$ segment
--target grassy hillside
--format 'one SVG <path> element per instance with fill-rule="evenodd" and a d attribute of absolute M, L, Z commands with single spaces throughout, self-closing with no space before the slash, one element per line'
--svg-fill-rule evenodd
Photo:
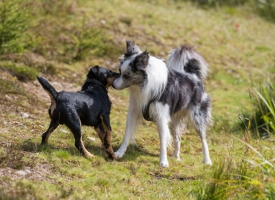
<path fill-rule="evenodd" d="M 267 79 L 274 80 L 275 66 L 275 24 L 271 21 L 261 17 L 246 4 L 235 7 L 201 7 L 188 1 L 134 1 L 110 0 L 106 1 L 72 0 L 27 1 L 23 2 L 15 0 L 0 1 L 0 35 L 5 39 L 0 46 L 0 199 L 182 199 L 275 199 L 275 189 L 274 134 L 265 139 L 252 137 L 248 119 L 242 119 L 248 129 L 243 129 L 237 125 L 240 123 L 239 115 L 244 112 L 253 112 L 253 105 L 248 94 L 252 87 L 257 87 Z M 188 130 L 182 137 L 181 162 L 169 158 L 170 168 L 159 168 L 159 140 L 155 124 L 144 121 L 136 133 L 137 145 L 130 146 L 123 158 L 118 161 L 108 161 L 93 127 L 83 127 L 83 136 L 86 148 L 97 157 L 89 160 L 80 156 L 74 145 L 73 135 L 64 125 L 55 130 L 49 139 L 49 147 L 43 149 L 40 145 L 42 133 L 47 129 L 50 121 L 47 112 L 51 100 L 35 79 L 36 75 L 44 75 L 59 90 L 76 91 L 80 89 L 90 66 L 98 65 L 118 71 L 117 58 L 124 52 L 126 39 L 135 41 L 143 50 L 147 49 L 152 55 L 165 58 L 171 49 L 185 43 L 193 44 L 208 62 L 210 70 L 205 86 L 213 101 L 213 123 L 208 132 L 208 140 L 213 166 L 203 166 L 201 162 L 202 156 L 200 140 L 192 130 Z M 110 88 L 109 92 L 112 103 L 111 123 L 113 130 L 113 148 L 117 150 L 122 140 L 125 128 L 128 103 L 128 90 L 116 91 Z M 88 137 L 96 139 L 90 141 Z"/>

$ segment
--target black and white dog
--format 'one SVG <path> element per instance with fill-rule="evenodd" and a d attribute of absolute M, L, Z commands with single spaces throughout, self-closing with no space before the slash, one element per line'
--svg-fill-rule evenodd
<path fill-rule="evenodd" d="M 201 138 L 203 154 L 203 158 L 202 162 L 205 164 L 212 164 L 209 154 L 208 145 L 206 139 L 206 130 L 208 122 L 211 120 L 211 100 L 208 94 L 205 93 L 204 86 L 202 81 L 206 78 L 208 67 L 205 61 L 191 46 L 184 45 L 171 51 L 168 57 L 167 67 L 164 61 L 150 55 L 147 51 L 143 52 L 133 42 L 127 41 L 127 49 L 121 61 L 120 68 L 120 75 L 113 83 L 114 88 L 120 90 L 129 87 L 130 91 L 130 98 L 126 129 L 123 141 L 120 147 L 114 154 L 120 159 L 125 153 L 130 142 L 134 142 L 134 131 L 143 116 L 147 120 L 154 121 L 157 125 L 160 141 L 160 166 L 165 167 L 169 166 L 167 158 L 167 147 L 170 143 L 173 135 L 174 151 L 172 156 L 180 161 L 180 141 L 182 125 L 186 124 L 186 118 L 192 124 Z"/>

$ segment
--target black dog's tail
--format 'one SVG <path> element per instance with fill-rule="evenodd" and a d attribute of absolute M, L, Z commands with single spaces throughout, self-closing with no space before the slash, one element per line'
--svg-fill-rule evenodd
<path fill-rule="evenodd" d="M 38 81 L 39 81 L 42 86 L 46 91 L 49 95 L 52 101 L 54 101 L 58 93 L 55 89 L 45 78 L 37 76 Z"/>
<path fill-rule="evenodd" d="M 204 59 L 199 53 L 194 50 L 194 48 L 188 45 L 184 45 L 180 47 L 172 50 L 171 50 L 168 57 L 167 67 L 178 71 L 183 72 L 194 74 L 196 74 L 200 79 L 205 80 L 207 75 L 208 67 L 207 63 Z"/>

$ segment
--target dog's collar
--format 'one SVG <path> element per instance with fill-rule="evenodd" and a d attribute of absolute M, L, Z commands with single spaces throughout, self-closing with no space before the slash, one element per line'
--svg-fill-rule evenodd
<path fill-rule="evenodd" d="M 106 89 L 106 87 L 99 81 L 95 79 L 91 79 L 87 78 L 85 82 L 86 83 L 95 83 L 93 84 L 101 86 Z"/>

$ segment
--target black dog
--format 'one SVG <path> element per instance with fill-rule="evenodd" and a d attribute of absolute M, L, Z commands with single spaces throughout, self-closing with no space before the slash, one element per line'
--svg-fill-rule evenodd
<path fill-rule="evenodd" d="M 110 116 L 111 104 L 108 95 L 107 88 L 112 85 L 113 81 L 117 78 L 119 74 L 111 71 L 111 70 L 97 66 L 90 68 L 86 81 L 79 92 L 64 92 L 66 91 L 57 92 L 53 86 L 45 79 L 41 77 L 37 77 L 38 80 L 49 95 L 51 99 L 51 105 L 49 109 L 49 114 L 51 121 L 48 129 L 42 136 L 42 144 L 47 144 L 50 134 L 57 128 L 59 124 L 65 124 L 70 129 L 74 136 L 75 140 L 75 145 L 82 155 L 89 157 L 93 157 L 93 155 L 87 151 L 82 140 L 81 125 L 93 126 L 103 144 L 108 157 L 115 159 L 116 158 L 111 145 L 111 128 L 109 114 Z"/>

